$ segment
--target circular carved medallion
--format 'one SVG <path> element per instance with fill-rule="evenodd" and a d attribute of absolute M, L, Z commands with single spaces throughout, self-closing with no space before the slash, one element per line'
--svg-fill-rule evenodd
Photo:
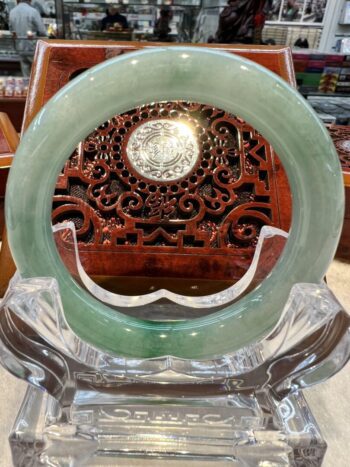
<path fill-rule="evenodd" d="M 338 145 L 343 151 L 350 152 L 350 140 L 349 139 L 342 141 L 338 142 Z"/>
<path fill-rule="evenodd" d="M 131 135 L 126 148 L 127 155 L 130 162 L 134 169 L 142 176 L 150 179 L 163 182 L 176 180 L 185 176 L 193 169 L 198 159 L 199 153 L 199 147 L 196 136 L 190 126 L 183 122 L 166 119 L 147 121 L 135 129 Z"/>

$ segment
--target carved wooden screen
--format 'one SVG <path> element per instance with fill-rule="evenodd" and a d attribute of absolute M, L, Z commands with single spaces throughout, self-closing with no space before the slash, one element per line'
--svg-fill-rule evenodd
<path fill-rule="evenodd" d="M 287 230 L 290 223 L 290 194 L 285 174 L 271 147 L 257 132 L 238 117 L 208 106 L 203 103 L 170 102 L 133 109 L 104 123 L 83 141 L 67 163 L 58 181 L 53 206 L 53 222 L 73 220 L 78 230 L 79 251 L 84 266 L 88 273 L 96 275 L 123 275 L 183 277 L 230 280 L 236 280 L 242 276 L 250 264 L 262 225 L 273 225 Z M 60 87 L 85 69 L 109 57 L 139 48 L 141 44 L 65 44 L 59 43 L 41 43 L 37 52 L 35 72 L 30 91 L 24 126 L 28 124 L 38 110 Z M 262 63 L 294 84 L 288 49 L 265 50 L 233 47 L 228 49 Z M 150 137 L 154 151 L 152 164 L 133 157 L 129 149 L 148 144 Z M 161 144 L 166 144 L 170 171 L 159 172 L 155 162 Z M 192 130 L 192 141 L 176 138 L 179 123 Z M 160 130 L 167 135 L 166 143 L 156 140 Z M 181 140 L 181 145 L 174 149 L 172 142 Z M 177 159 L 179 151 L 186 154 L 185 159 Z"/>
<path fill-rule="evenodd" d="M 347 187 L 350 187 L 350 126 L 334 125 L 328 127 L 328 130 L 338 153 L 340 162 L 342 169 L 344 178 L 344 182 Z"/>
<path fill-rule="evenodd" d="M 337 251 L 337 256 L 350 261 L 350 126 L 330 126 L 328 129 L 337 150 L 342 168 L 345 187 L 345 207 L 344 222 L 342 232 Z"/>

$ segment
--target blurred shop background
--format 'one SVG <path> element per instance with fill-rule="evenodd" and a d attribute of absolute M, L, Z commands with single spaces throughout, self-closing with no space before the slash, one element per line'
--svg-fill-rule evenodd
<path fill-rule="evenodd" d="M 326 123 L 350 124 L 350 1 L 342 0 L 124 0 L 117 1 L 59 0 L 32 0 L 30 6 L 36 9 L 40 16 L 46 32 L 46 37 L 67 40 L 153 41 L 191 43 L 233 43 L 285 45 L 292 47 L 295 70 L 299 91 L 307 98 Z M 0 0 L 0 107 L 2 111 L 9 113 L 16 126 L 20 125 L 29 78 L 23 75 L 19 43 L 25 41 L 36 42 L 36 31 L 27 30 L 26 37 L 15 38 L 11 30 L 10 12 L 16 8 L 16 0 Z"/>

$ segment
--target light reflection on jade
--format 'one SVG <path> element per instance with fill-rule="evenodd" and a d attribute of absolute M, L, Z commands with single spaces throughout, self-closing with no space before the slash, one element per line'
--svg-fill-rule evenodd
<path fill-rule="evenodd" d="M 128 357 L 155 357 L 169 354 L 186 358 L 208 358 L 232 352 L 259 339 L 268 332 L 277 321 L 285 304 L 292 285 L 298 282 L 319 282 L 323 277 L 334 254 L 342 224 L 344 200 L 343 184 L 337 154 L 325 129 L 303 98 L 279 77 L 254 63 L 236 56 L 203 48 L 171 47 L 138 52 L 109 60 L 87 71 L 66 86 L 52 98 L 37 116 L 22 139 L 11 170 L 6 193 L 6 217 L 10 246 L 18 269 L 24 277 L 45 276 L 54 277 L 58 280 L 66 318 L 73 331 L 81 338 L 104 351 Z M 208 104 L 240 116 L 259 131 L 272 145 L 278 154 L 287 172 L 293 194 L 293 219 L 290 237 L 278 264 L 260 286 L 236 303 L 219 312 L 201 318 L 170 323 L 143 321 L 125 315 L 101 303 L 80 288 L 63 265 L 54 244 L 50 220 L 52 198 L 57 177 L 64 163 L 79 142 L 97 126 L 114 115 L 146 103 L 172 100 L 186 100 Z"/>

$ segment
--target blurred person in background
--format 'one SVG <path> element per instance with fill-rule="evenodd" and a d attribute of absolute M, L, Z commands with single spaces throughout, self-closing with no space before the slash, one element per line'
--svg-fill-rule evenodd
<path fill-rule="evenodd" d="M 102 20 L 101 27 L 101 31 L 105 31 L 109 29 L 114 29 L 116 23 L 120 26 L 120 29 L 128 29 L 128 24 L 127 19 L 124 15 L 120 14 L 119 9 L 116 7 L 111 7 L 106 10 L 106 15 Z"/>
<path fill-rule="evenodd" d="M 16 43 L 16 49 L 20 59 L 21 70 L 24 77 L 30 76 L 31 65 L 33 61 L 37 37 L 46 37 L 47 35 L 46 29 L 38 11 L 30 5 L 30 0 L 17 0 L 17 6 L 10 11 L 9 18 L 9 27 L 12 33 Z"/>
<path fill-rule="evenodd" d="M 309 15 L 313 18 L 313 22 L 321 22 L 323 21 L 324 13 L 326 7 L 327 1 L 325 0 L 311 0 L 307 5 L 306 9 L 305 10 L 305 15 Z"/>
<path fill-rule="evenodd" d="M 160 15 L 155 24 L 154 31 L 155 40 L 163 42 L 168 42 L 172 40 L 169 35 L 170 31 L 171 33 L 170 22 L 173 16 L 171 9 L 167 7 L 163 7 L 160 11 Z"/>
<path fill-rule="evenodd" d="M 288 21 L 292 21 L 298 18 L 299 8 L 297 4 L 296 0 L 288 0 L 287 3 L 286 8 L 284 12 L 283 17 Z"/>

